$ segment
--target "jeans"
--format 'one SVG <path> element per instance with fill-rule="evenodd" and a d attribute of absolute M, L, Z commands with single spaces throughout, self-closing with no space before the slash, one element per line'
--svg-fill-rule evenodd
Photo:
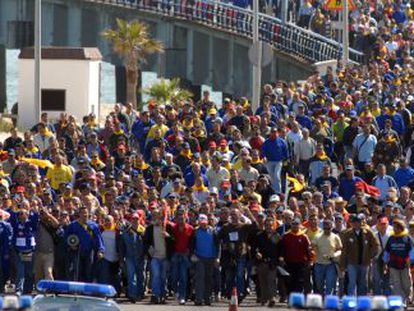
<path fill-rule="evenodd" d="M 84 252 L 81 250 L 74 250 L 69 253 L 70 258 L 69 271 L 69 279 L 71 280 L 83 282 L 92 282 L 93 278 L 93 258 L 92 253 Z"/>
<path fill-rule="evenodd" d="M 389 296 L 391 293 L 390 285 L 389 274 L 384 274 L 384 264 L 378 264 L 377 260 L 374 260 L 374 262 L 372 266 L 372 277 L 373 289 L 374 295 L 384 295 Z"/>
<path fill-rule="evenodd" d="M 178 300 L 186 299 L 187 290 L 188 276 L 188 271 L 190 264 L 190 262 L 187 254 L 183 254 L 175 253 L 172 258 L 172 274 L 173 288 L 175 293 L 178 293 Z"/>
<path fill-rule="evenodd" d="M 353 265 L 349 264 L 347 267 L 349 280 L 348 283 L 348 292 L 347 294 L 351 296 L 356 296 L 367 295 L 368 289 L 368 268 L 367 266 L 359 265 Z"/>
<path fill-rule="evenodd" d="M 119 269 L 119 265 L 118 261 L 114 262 L 111 262 L 103 258 L 99 261 L 97 265 L 98 269 L 98 282 L 102 284 L 108 284 L 113 286 L 117 291 L 119 293 L 121 288 L 120 284 Z"/>
<path fill-rule="evenodd" d="M 322 295 L 331 295 L 335 293 L 336 284 L 337 278 L 337 270 L 334 263 L 329 264 L 316 264 L 314 267 L 314 274 L 317 292 Z"/>
<path fill-rule="evenodd" d="M 160 298 L 165 297 L 166 291 L 166 285 L 168 265 L 168 260 L 165 258 L 162 259 L 158 258 L 152 258 L 151 261 L 151 281 L 152 293 L 154 297 Z"/>
<path fill-rule="evenodd" d="M 226 284 L 227 294 L 228 298 L 230 298 L 232 289 L 235 285 L 237 288 L 237 292 L 239 296 L 244 296 L 245 294 L 245 281 L 246 263 L 246 259 L 244 258 L 240 258 L 236 260 L 236 265 L 237 266 L 233 267 L 226 268 Z"/>
<path fill-rule="evenodd" d="M 31 294 L 31 293 L 33 289 L 33 257 L 29 260 L 24 260 L 23 262 L 22 258 L 21 253 L 17 253 L 16 260 L 17 277 L 16 292 L 17 292 L 25 294 Z"/>
<path fill-rule="evenodd" d="M 276 193 L 280 193 L 282 188 L 281 187 L 281 174 L 283 163 L 282 161 L 274 162 L 276 161 L 270 161 L 266 163 L 266 165 L 267 169 L 271 178 L 272 186 L 274 190 Z"/>
<path fill-rule="evenodd" d="M 127 281 L 127 293 L 128 297 L 134 299 L 138 299 L 144 296 L 144 260 L 137 258 L 131 258 L 127 257 L 125 260 L 126 267 Z"/>
<path fill-rule="evenodd" d="M 196 264 L 195 279 L 195 297 L 196 295 L 195 301 L 199 303 L 203 302 L 203 301 L 207 303 L 210 302 L 210 298 L 212 290 L 212 282 L 214 266 L 214 259 L 203 258 L 199 258 Z"/>

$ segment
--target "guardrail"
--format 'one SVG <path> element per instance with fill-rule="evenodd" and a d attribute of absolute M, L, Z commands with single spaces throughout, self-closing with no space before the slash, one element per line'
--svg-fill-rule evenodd
<path fill-rule="evenodd" d="M 248 38 L 252 39 L 252 11 L 229 4 L 212 0 L 83 0 L 90 2 L 109 4 L 131 8 L 194 22 L 200 24 L 222 31 L 229 32 Z M 262 41 L 266 42 L 272 46 L 277 50 L 294 57 L 302 59 L 313 63 L 316 62 L 341 58 L 342 50 L 342 45 L 335 41 L 322 36 L 309 30 L 302 28 L 290 23 L 284 23 L 279 19 L 259 12 L 259 36 Z M 363 53 L 350 48 L 350 60 L 357 63 L 362 63 L 363 59 Z"/>

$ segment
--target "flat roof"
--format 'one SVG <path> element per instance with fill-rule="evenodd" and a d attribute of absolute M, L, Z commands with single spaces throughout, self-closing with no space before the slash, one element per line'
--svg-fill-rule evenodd
<path fill-rule="evenodd" d="M 98 60 L 102 60 L 102 55 L 99 49 L 94 47 L 42 47 L 42 59 L 69 60 L 90 60 L 94 61 Z M 34 59 L 34 47 L 27 47 L 22 49 L 19 55 L 19 59 Z"/>

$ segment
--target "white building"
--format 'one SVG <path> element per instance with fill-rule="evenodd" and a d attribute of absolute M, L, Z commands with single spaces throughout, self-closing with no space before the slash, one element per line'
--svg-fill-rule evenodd
<path fill-rule="evenodd" d="M 93 113 L 99 116 L 100 93 L 100 67 L 102 56 L 98 48 L 77 48 L 55 47 L 42 48 L 41 78 L 42 98 L 42 112 L 48 112 L 51 119 L 57 118 L 62 111 L 75 116 L 80 122 L 83 116 Z M 18 125 L 24 128 L 29 128 L 38 122 L 35 112 L 34 101 L 34 52 L 33 48 L 24 48 L 19 55 L 19 80 L 18 103 Z"/>

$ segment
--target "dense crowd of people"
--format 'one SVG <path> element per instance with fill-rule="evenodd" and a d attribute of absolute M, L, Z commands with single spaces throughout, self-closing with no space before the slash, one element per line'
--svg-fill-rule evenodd
<path fill-rule="evenodd" d="M 152 303 L 166 303 L 167 297 L 176 298 L 181 305 L 193 300 L 196 305 L 206 305 L 229 298 L 235 286 L 241 302 L 247 295 L 256 296 L 258 303 L 274 306 L 277 300 L 284 302 L 290 292 L 348 295 L 401 295 L 408 304 L 412 299 L 414 252 L 414 121 L 414 63 L 410 51 L 412 43 L 408 10 L 409 6 L 395 1 L 384 4 L 378 12 L 385 13 L 378 22 L 367 12 L 356 17 L 364 34 L 377 32 L 367 52 L 368 65 L 331 67 L 324 73 L 315 72 L 308 80 L 299 83 L 278 81 L 264 86 L 258 108 L 254 109 L 246 98 L 225 98 L 222 104 L 212 102 L 207 91 L 197 103 L 190 99 L 167 104 L 150 101 L 142 111 L 117 104 L 101 125 L 95 115 L 85 116 L 81 121 L 62 113 L 58 120 L 50 121 L 47 113 L 43 113 L 40 122 L 21 136 L 14 128 L 1 145 L 0 202 L 0 292 L 14 287 L 17 293 L 31 293 L 39 279 L 73 280 L 111 284 L 133 303 L 149 296 Z"/>

